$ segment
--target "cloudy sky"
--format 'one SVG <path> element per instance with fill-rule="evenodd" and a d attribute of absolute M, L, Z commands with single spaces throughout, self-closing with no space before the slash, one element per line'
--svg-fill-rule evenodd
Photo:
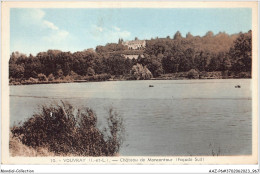
<path fill-rule="evenodd" d="M 49 49 L 58 49 L 64 51 L 81 51 L 88 48 L 94 48 L 98 45 L 105 45 L 106 43 L 117 42 L 120 37 L 126 40 L 131 40 L 137 37 L 140 39 L 148 39 L 157 37 L 165 37 L 170 35 L 171 39 L 178 29 L 184 37 L 188 31 L 192 33 L 190 34 L 203 36 L 209 30 L 216 34 L 219 32 L 224 32 L 231 34 L 242 32 L 246 32 L 251 29 L 251 9 L 244 8 L 222 9 L 145 9 L 141 8 L 109 9 L 37 9 L 29 8 L 21 9 L 13 8 L 10 13 L 10 53 L 14 51 L 18 51 L 23 53 L 36 55 L 38 52 L 45 51 Z"/>

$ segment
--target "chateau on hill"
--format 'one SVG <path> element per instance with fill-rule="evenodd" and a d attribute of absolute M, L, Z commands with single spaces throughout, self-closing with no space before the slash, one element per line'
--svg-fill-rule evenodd
<path fill-rule="evenodd" d="M 144 40 L 136 40 L 138 39 L 131 41 L 122 42 L 122 44 L 127 46 L 129 50 L 137 50 L 144 49 L 146 45 L 146 41 Z"/>

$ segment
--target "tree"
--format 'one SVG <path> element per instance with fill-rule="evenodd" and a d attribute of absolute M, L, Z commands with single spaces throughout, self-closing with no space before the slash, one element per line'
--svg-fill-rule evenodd
<path fill-rule="evenodd" d="M 194 70 L 196 69 L 190 69 L 192 70 L 188 71 L 188 78 L 192 79 L 196 79 L 199 78 L 199 74 L 198 71 Z"/>
<path fill-rule="evenodd" d="M 54 74 L 49 74 L 48 79 L 48 81 L 52 81 L 56 78 L 52 75 Z"/>
<path fill-rule="evenodd" d="M 208 70 L 208 66 L 210 62 L 211 56 L 212 55 L 208 52 L 205 52 L 201 51 L 197 56 L 196 54 L 195 61 L 196 66 L 200 71 L 204 71 Z"/>
<path fill-rule="evenodd" d="M 45 75 L 41 73 L 37 75 L 39 76 L 38 77 L 39 81 L 47 81 L 48 80 L 46 76 L 47 75 Z"/>
<path fill-rule="evenodd" d="M 64 78 L 63 71 L 60 69 L 58 69 L 56 73 L 58 75 L 55 77 L 63 79 Z"/>
<path fill-rule="evenodd" d="M 121 38 L 119 38 L 118 43 L 118 44 L 122 44 L 123 43 L 123 39 Z"/>
<path fill-rule="evenodd" d="M 235 39 L 234 46 L 230 49 L 229 54 L 232 58 L 234 61 L 233 71 L 244 71 L 251 72 L 252 60 L 252 34 L 250 30 L 249 32 L 245 34 L 241 34 L 236 40 Z"/>
<path fill-rule="evenodd" d="M 217 71 L 221 70 L 221 62 L 222 64 L 221 58 L 221 56 L 223 60 L 223 55 L 217 55 L 219 56 L 214 55 L 211 59 L 209 64 L 208 67 L 208 71 L 212 72 L 213 71 Z"/>
<path fill-rule="evenodd" d="M 223 66 L 223 70 L 230 70 L 231 66 L 231 62 L 229 58 L 230 57 L 226 57 L 225 59 L 224 57 Z"/>
<path fill-rule="evenodd" d="M 89 67 L 87 70 L 87 74 L 88 76 L 92 76 L 95 75 L 95 72 L 93 68 Z"/>
<path fill-rule="evenodd" d="M 177 31 L 174 36 L 174 40 L 182 39 L 182 36 L 180 32 L 178 31 Z"/>
<path fill-rule="evenodd" d="M 214 35 L 214 33 L 212 31 L 208 31 L 205 36 L 208 37 L 213 37 Z"/>
<path fill-rule="evenodd" d="M 24 77 L 24 74 L 25 70 L 23 66 L 22 65 L 10 64 L 9 67 L 9 78 L 13 77 L 14 78 L 20 78 L 20 79 Z"/>
<path fill-rule="evenodd" d="M 153 59 L 151 63 L 150 68 L 154 77 L 156 77 L 160 76 L 163 72 L 162 63 L 160 61 Z"/>
<path fill-rule="evenodd" d="M 193 36 L 189 31 L 186 35 L 187 40 L 188 39 L 192 39 L 193 37 Z"/>
<path fill-rule="evenodd" d="M 131 70 L 130 72 L 131 76 L 132 79 L 137 80 L 147 80 L 153 77 L 151 72 L 145 67 L 144 67 L 140 64 L 136 64 L 138 65 L 134 65 Z"/>
<path fill-rule="evenodd" d="M 126 65 L 125 64 L 125 58 L 120 55 L 110 55 L 109 59 L 108 59 L 104 62 L 106 66 L 106 73 L 108 73 L 114 75 L 122 75 L 124 74 Z"/>
<path fill-rule="evenodd" d="M 126 59 L 125 60 L 125 64 L 124 62 L 125 68 L 124 74 L 129 74 L 130 71 L 133 65 L 132 61 L 128 58 Z"/>

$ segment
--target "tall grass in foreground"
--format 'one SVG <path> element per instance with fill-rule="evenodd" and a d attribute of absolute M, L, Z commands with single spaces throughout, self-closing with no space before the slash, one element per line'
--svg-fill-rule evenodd
<path fill-rule="evenodd" d="M 123 142 L 124 128 L 122 118 L 110 108 L 107 119 L 107 126 L 101 131 L 97 126 L 97 116 L 90 108 L 76 109 L 70 104 L 62 102 L 59 104 L 41 107 L 41 112 L 34 115 L 22 124 L 13 126 L 11 129 L 12 136 L 10 140 L 14 138 L 22 143 L 22 144 L 34 149 L 43 148 L 56 155 L 65 156 L 113 156 L 118 153 Z"/>
<path fill-rule="evenodd" d="M 45 156 L 54 156 L 56 155 L 52 152 L 49 152 L 48 149 L 42 147 L 36 148 L 29 147 L 23 144 L 22 143 L 18 137 L 14 137 L 12 133 L 10 133 L 9 140 L 10 157 L 11 156 L 24 156 L 28 157 Z"/>

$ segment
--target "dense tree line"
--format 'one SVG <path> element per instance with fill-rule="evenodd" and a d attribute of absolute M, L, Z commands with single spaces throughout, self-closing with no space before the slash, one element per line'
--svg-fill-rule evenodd
<path fill-rule="evenodd" d="M 188 33 L 184 39 L 178 31 L 174 36 L 174 39 L 166 38 L 159 39 L 159 38 L 147 41 L 147 46 L 144 53 L 146 59 L 140 60 L 142 65 L 146 65 L 153 75 L 157 75 L 161 73 L 165 73 L 186 72 L 191 69 L 195 69 L 199 71 L 204 71 L 208 72 L 217 71 L 224 71 L 228 70 L 236 73 L 241 72 L 251 72 L 251 64 L 252 58 L 251 53 L 252 47 L 251 40 L 252 34 L 250 30 L 248 33 L 242 33 L 235 35 L 230 36 L 224 33 L 220 33 L 214 36 L 212 32 L 208 32 L 204 37 L 195 37 Z"/>
<path fill-rule="evenodd" d="M 146 48 L 143 50 L 127 50 L 127 47 L 122 44 L 123 40 L 120 39 L 118 43 L 110 43 L 104 46 L 97 46 L 95 50 L 90 49 L 73 53 L 69 52 L 64 52 L 57 50 L 49 50 L 46 52 L 40 52 L 35 56 L 31 55 L 27 56 L 24 54 L 17 52 L 11 54 L 9 62 L 9 75 L 10 81 L 35 80 L 43 81 L 64 80 L 74 80 L 91 79 L 106 80 L 111 76 L 130 76 L 134 68 L 142 66 L 147 71 L 151 72 L 153 77 L 157 77 L 163 74 L 185 72 L 192 70 L 199 72 L 209 72 L 220 71 L 229 74 L 238 74 L 242 72 L 251 74 L 252 56 L 252 33 L 250 32 L 231 35 L 224 33 L 220 33 L 215 35 L 211 32 L 206 33 L 204 37 L 196 36 L 192 36 L 189 32 L 184 38 L 179 31 L 174 35 L 172 39 L 168 36 L 165 38 L 157 38 L 146 41 Z M 126 59 L 122 54 L 139 54 L 138 59 Z"/>
<path fill-rule="evenodd" d="M 39 53 L 35 56 L 30 55 L 28 57 L 22 54 L 17 53 L 12 53 L 9 63 L 9 78 L 20 79 L 39 78 L 39 75 L 45 75 L 47 79 L 59 79 L 61 80 L 67 77 L 71 77 L 73 79 L 81 79 L 85 77 L 98 75 L 102 74 L 119 75 L 124 75 L 129 73 L 133 65 L 131 59 L 126 59 L 120 55 L 108 55 L 108 57 L 101 56 L 95 52 L 86 51 L 73 53 L 67 52 L 62 52 L 58 50 L 48 50 L 47 52 L 43 52 Z"/>

